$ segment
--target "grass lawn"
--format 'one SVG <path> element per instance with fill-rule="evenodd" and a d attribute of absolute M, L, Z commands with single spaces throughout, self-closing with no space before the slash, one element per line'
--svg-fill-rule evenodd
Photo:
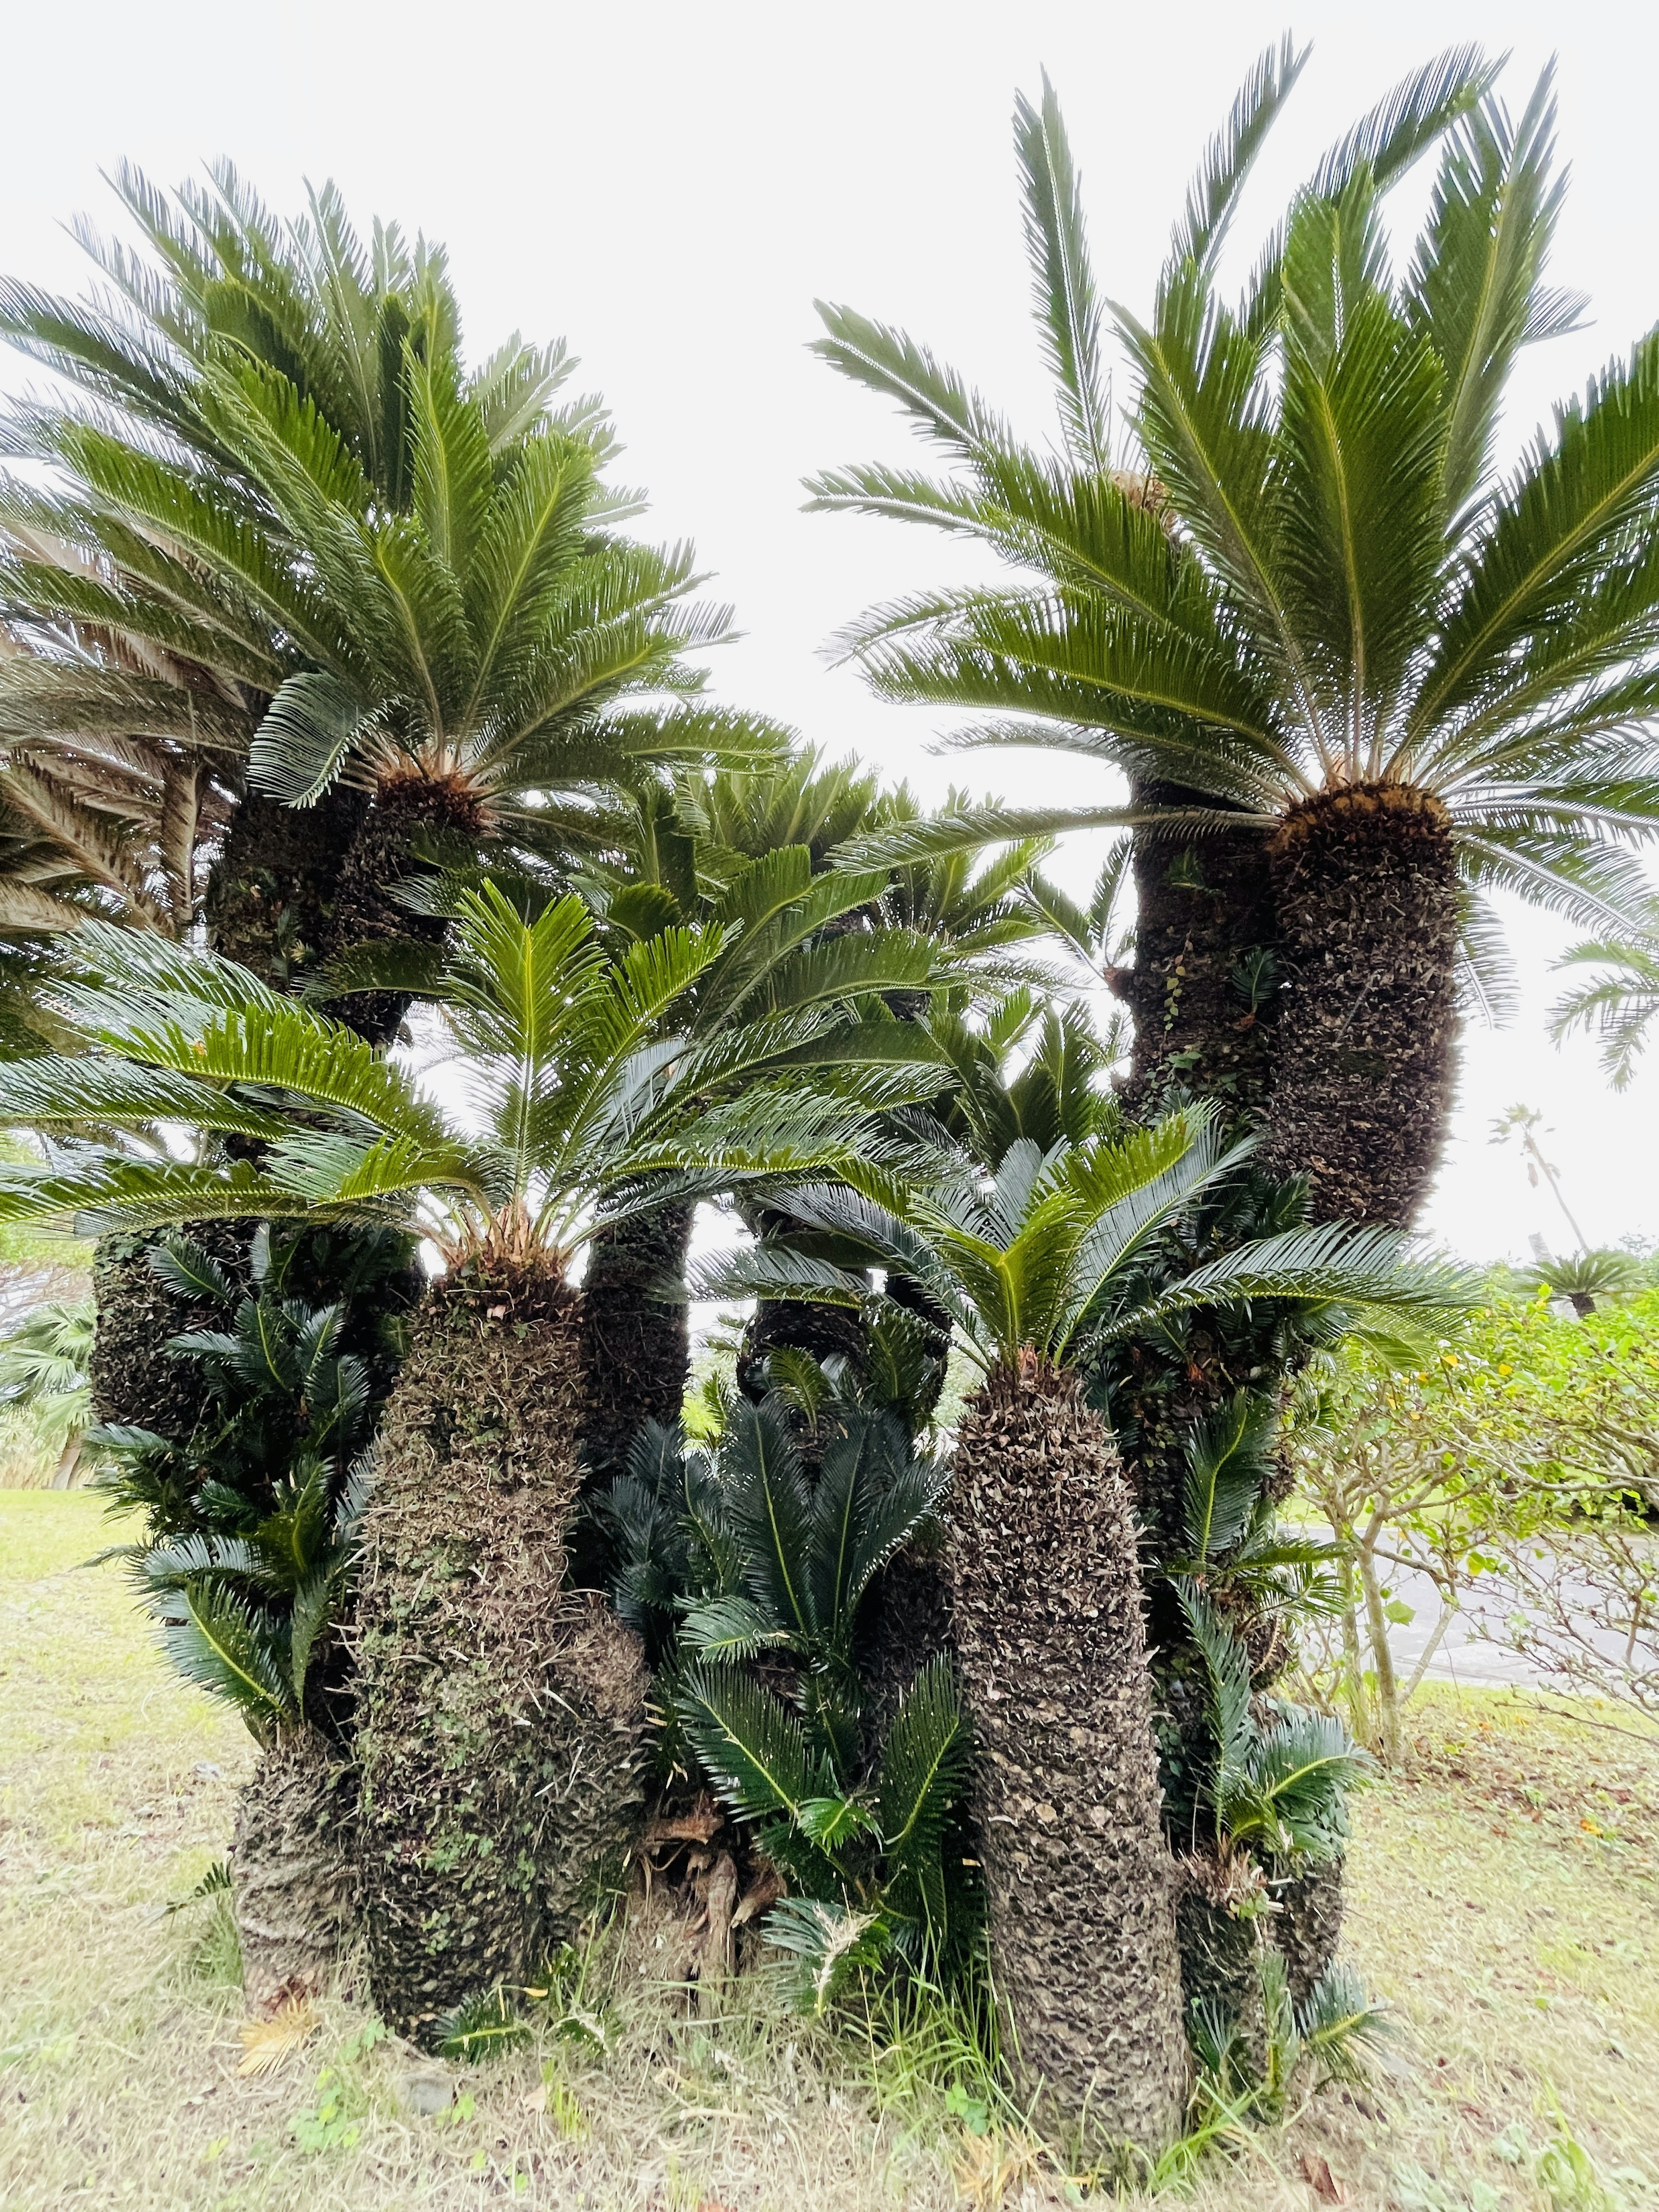
<path fill-rule="evenodd" d="M 654 1935 L 638 1926 L 612 1963 L 609 2055 L 552 2042 L 463 2076 L 457 2100 L 433 2118 L 410 2109 L 410 2064 L 346 1995 L 321 2003 L 315 2033 L 261 2075 L 240 2077 L 241 2006 L 227 1920 L 214 1899 L 167 1916 L 224 1850 L 250 1747 L 239 1724 L 164 1668 L 113 1568 L 77 1569 L 107 1538 L 98 1504 L 84 1495 L 0 1490 L 0 2203 L 13 2212 L 63 2205 L 320 2212 L 520 2203 L 667 2212 L 833 2212 L 860 2206 L 947 2207 L 978 2183 L 982 2201 L 1066 2203 L 1063 2181 L 967 2133 L 907 2049 L 863 2051 L 777 2012 L 758 1976 L 738 1984 L 723 2018 L 688 2021 L 653 1978 Z M 1352 1858 L 1352 1955 L 1400 2022 L 1389 2065 L 1364 2091 L 1328 2091 L 1289 2127 L 1206 2161 L 1191 2197 L 1215 2212 L 1316 2208 L 1328 2160 L 1331 2199 L 1402 2212 L 1603 2212 L 1659 2204 L 1659 1738 L 1596 1706 L 1570 1720 L 1510 1694 L 1437 1692 L 1413 1707 L 1411 1767 L 1363 1799 Z"/>

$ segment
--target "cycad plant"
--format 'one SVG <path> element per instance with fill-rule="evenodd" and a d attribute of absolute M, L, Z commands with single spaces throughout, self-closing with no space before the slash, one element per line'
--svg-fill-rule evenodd
<path fill-rule="evenodd" d="M 1250 2047 L 1261 2048 L 1267 2024 L 1261 2015 L 1264 1925 L 1273 1937 L 1295 2000 L 1304 2003 L 1331 1966 L 1340 1919 L 1316 1911 L 1333 1893 L 1319 1876 L 1341 1861 L 1347 1833 L 1346 1802 L 1372 1763 L 1335 1717 L 1257 1695 L 1250 1656 L 1199 1581 L 1181 1577 L 1176 1585 L 1191 1638 L 1202 1658 L 1212 1740 L 1205 1777 L 1193 1806 L 1177 1911 L 1185 1991 L 1190 2008 L 1229 2017 Z"/>
<path fill-rule="evenodd" d="M 1649 1286 L 1649 1273 L 1634 1254 L 1614 1248 L 1595 1248 L 1561 1259 L 1540 1259 L 1519 1273 L 1519 1286 L 1528 1291 L 1545 1291 L 1568 1302 L 1579 1319 L 1585 1319 L 1596 1311 L 1599 1304 L 1630 1297 Z"/>
<path fill-rule="evenodd" d="M 447 1266 L 413 1320 L 408 1358 L 386 1411 L 368 1525 L 357 1638 L 363 1901 L 376 1998 L 388 2019 L 417 2030 L 477 1990 L 524 1978 L 543 1941 L 573 1913 L 594 1859 L 625 1838 L 642 1712 L 644 1668 L 636 1643 L 606 1609 L 561 1591 L 582 1420 L 580 1297 L 568 1279 L 602 1194 L 678 1176 L 675 1194 L 842 1167 L 852 1146 L 877 1158 L 894 1150 L 848 1090 L 902 1098 L 915 1071 L 842 1073 L 860 1064 L 822 1011 L 776 1018 L 698 1046 L 664 1020 L 723 952 L 723 933 L 669 932 L 610 960 L 580 901 L 570 896 L 527 921 L 489 886 L 459 901 L 453 960 L 431 983 L 467 1066 L 471 1112 L 445 1112 L 406 1072 L 346 1030 L 228 963 L 91 924 L 82 937 L 98 977 L 66 993 L 86 1052 L 12 1064 L 0 1095 L 0 1115 L 40 1127 L 146 1128 L 159 1117 L 212 1140 L 199 1162 L 134 1157 L 106 1142 L 9 1171 L 0 1214 L 24 1220 L 82 1213 L 136 1227 L 219 1216 L 392 1225 L 432 1238 Z M 817 1066 L 811 1097 L 799 1089 L 801 1066 Z"/>
<path fill-rule="evenodd" d="M 359 939 L 411 933 L 390 894 L 421 828 L 476 836 L 507 826 L 525 793 L 605 782 L 641 758 L 709 757 L 753 745 L 741 717 L 712 718 L 693 740 L 683 718 L 610 716 L 617 698 L 696 686 L 677 663 L 680 646 L 720 634 L 722 617 L 678 609 L 692 580 L 690 554 L 629 544 L 615 527 L 636 502 L 599 484 L 612 440 L 595 402 L 557 403 L 572 365 L 562 345 L 536 349 L 516 337 L 474 370 L 462 363 L 459 311 L 441 251 L 380 225 L 366 245 L 328 186 L 295 223 L 277 222 L 228 167 L 173 201 L 126 171 L 119 187 L 150 248 L 149 258 L 84 236 L 107 282 L 88 303 L 58 301 L 14 283 L 0 291 L 0 331 L 70 383 L 71 400 L 14 410 L 11 450 L 53 469 L 58 490 L 14 479 L 0 500 L 0 611 L 24 650 L 0 676 L 0 723 L 15 804 L 99 872 L 118 905 L 182 929 L 196 908 L 201 836 L 240 798 L 205 908 L 217 947 L 271 977 Z M 392 1023 L 392 1001 L 357 1012 Z M 270 802 L 306 802 L 297 820 Z"/>
<path fill-rule="evenodd" d="M 90 1299 L 52 1299 L 35 1307 L 0 1342 L 0 1403 L 28 1411 L 37 1444 L 53 1459 L 52 1488 L 70 1487 L 77 1480 L 92 1415 L 88 1370 L 93 1346 L 94 1313 Z"/>
<path fill-rule="evenodd" d="M 925 1668 L 891 1714 L 872 1713 L 863 1663 L 868 1604 L 884 1565 L 932 1519 L 947 1478 L 942 1462 L 917 1455 L 895 1417 L 843 1395 L 834 1403 L 831 1434 L 813 1468 L 804 1462 L 781 1407 L 737 1399 L 716 1450 L 689 1453 L 669 1431 L 648 1431 L 599 1509 L 611 1534 L 617 1609 L 647 1637 L 682 1745 L 790 1887 L 764 1932 L 799 1960 L 803 1994 L 822 2013 L 849 1973 L 890 1951 L 945 1972 L 961 1964 L 975 1928 L 972 1869 L 961 1831 L 969 1759 L 969 1736 L 947 1660 Z"/>
<path fill-rule="evenodd" d="M 984 1751 L 975 1789 L 994 1967 L 1027 2069 L 1065 2108 L 1146 2148 L 1174 2136 L 1184 2106 L 1185 2061 L 1170 1862 L 1164 1845 L 1133 1515 L 1104 1423 L 1085 1404 L 1076 1361 L 1091 1341 L 1144 1333 L 1167 1314 L 1265 1296 L 1436 1308 L 1460 1287 L 1443 1267 L 1407 1262 L 1392 1235 L 1328 1227 L 1267 1239 L 1226 1254 L 1139 1304 L 1133 1297 L 1135 1260 L 1166 1222 L 1242 1162 L 1240 1148 L 1223 1148 L 1208 1113 L 1188 1109 L 1152 1128 L 1042 1148 L 1022 1138 L 993 1164 L 959 1156 L 929 1183 L 843 1169 L 849 1188 L 797 1191 L 790 1212 L 915 1279 L 948 1315 L 985 1379 L 965 1407 L 957 1435 L 950 1523 L 954 1628 L 969 1712 Z M 823 1261 L 763 1246 L 726 1273 L 726 1283 L 851 1300 L 864 1294 L 860 1279 Z"/>
<path fill-rule="evenodd" d="M 991 545 L 1023 574 L 1001 588 L 954 587 L 872 611 L 847 641 L 880 694 L 980 709 L 963 743 L 1055 746 L 1128 773 L 1130 805 L 1000 818 L 1009 835 L 1095 819 L 1139 824 L 1143 894 L 1178 893 L 1140 921 L 1145 951 L 1164 966 L 1136 991 L 1136 1019 L 1176 1073 L 1267 1107 L 1269 1169 L 1309 1176 L 1314 1218 L 1407 1224 L 1438 1160 L 1449 1099 L 1460 940 L 1480 947 L 1484 893 L 1499 887 L 1605 928 L 1632 898 L 1640 874 L 1628 848 L 1659 823 L 1650 738 L 1659 573 L 1647 554 L 1659 501 L 1659 337 L 1646 336 L 1557 414 L 1506 474 L 1495 461 L 1499 409 L 1521 349 L 1572 325 L 1577 306 L 1544 282 L 1561 191 L 1550 174 L 1553 108 L 1547 76 L 1516 122 L 1489 91 L 1494 71 L 1463 51 L 1410 78 L 1322 161 L 1231 306 L 1218 293 L 1218 258 L 1247 174 L 1301 64 L 1288 44 L 1258 64 L 1194 183 L 1147 319 L 1100 301 L 1091 273 L 1077 179 L 1053 90 L 1016 116 L 1041 338 L 1058 387 L 1063 447 L 1054 459 L 1021 443 L 967 384 L 904 335 L 836 307 L 818 349 L 836 368 L 894 398 L 957 466 L 945 480 L 875 465 L 819 478 L 816 503 L 916 519 Z M 1389 187 L 1437 140 L 1443 146 L 1426 222 L 1403 269 L 1392 264 L 1381 210 Z M 1121 435 L 1109 411 L 1102 341 L 1109 323 L 1128 361 L 1133 390 Z M 1261 1000 L 1264 952 L 1279 963 L 1281 981 Z"/>
<path fill-rule="evenodd" d="M 1601 1064 L 1615 1091 L 1624 1091 L 1632 1081 L 1659 1006 L 1659 911 L 1650 901 L 1619 934 L 1599 937 L 1575 945 L 1563 958 L 1563 967 L 1591 971 L 1589 980 L 1573 983 L 1552 1011 L 1552 1032 L 1557 1042 L 1581 1030 L 1600 1039 Z"/>
<path fill-rule="evenodd" d="M 741 934 L 697 988 L 687 1018 L 702 1036 L 765 1013 L 836 999 L 906 1021 L 977 993 L 1030 963 L 1030 947 L 1050 925 L 1026 890 L 1048 841 L 1017 845 L 983 864 L 965 850 L 895 870 L 838 865 L 836 850 L 872 824 L 918 817 L 908 791 L 878 794 L 872 778 L 844 763 L 824 767 L 814 749 L 793 747 L 770 763 L 680 773 L 646 785 L 610 811 L 599 848 L 574 878 L 607 927 L 626 941 L 667 927 L 741 923 Z M 595 1460 L 615 1467 L 641 1419 L 678 1419 L 687 1364 L 683 1311 L 650 1297 L 650 1286 L 683 1277 L 690 1224 L 688 1209 L 666 1209 L 601 1233 L 591 1253 L 587 1285 L 600 1294 L 588 1306 L 596 1336 Z M 859 1323 L 831 1309 L 786 1300 L 763 1302 L 746 1330 L 741 1370 L 757 1395 L 764 1395 L 766 1358 L 775 1346 L 864 1363 L 870 1351 Z M 898 1050 L 934 1048 L 895 1037 Z"/>
<path fill-rule="evenodd" d="M 273 1237 L 264 1228 L 252 1239 L 246 1278 L 230 1273 L 191 1238 L 171 1232 L 148 1249 L 142 1261 L 204 1325 L 172 1339 L 165 1355 L 194 1385 L 179 1395 L 189 1424 L 170 1436 L 125 1425 L 92 1431 L 104 1468 L 99 1481 L 113 1513 L 143 1516 L 143 1537 L 117 1547 L 176 1668 L 237 1711 L 262 1748 L 253 1778 L 240 1794 L 231 1860 L 245 1986 L 256 2002 L 294 1981 L 313 1982 L 335 1961 L 345 1929 L 352 1886 L 353 1782 L 349 1753 L 350 1697 L 343 1632 L 368 1486 L 368 1445 L 396 1362 L 393 1336 L 407 1293 L 408 1242 L 393 1232 Z"/>

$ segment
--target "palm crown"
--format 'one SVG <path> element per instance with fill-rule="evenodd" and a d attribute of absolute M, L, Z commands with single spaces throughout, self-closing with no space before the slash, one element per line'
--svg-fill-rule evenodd
<path fill-rule="evenodd" d="M 611 774 L 634 758 L 720 755 L 720 739 L 688 740 L 684 719 L 597 726 L 620 694 L 690 682 L 675 664 L 679 646 L 720 634 L 722 617 L 676 609 L 692 581 L 689 553 L 625 545 L 613 529 L 634 502 L 599 485 L 612 439 L 593 402 L 556 403 L 572 366 L 562 344 L 538 350 L 514 338 L 472 373 L 460 362 L 459 316 L 441 251 L 380 226 L 366 247 L 331 187 L 313 196 L 309 220 L 279 225 L 228 169 L 174 205 L 125 171 L 120 186 L 161 266 L 83 235 L 110 283 L 88 305 L 0 286 L 0 331 L 72 386 L 70 404 L 26 404 L 9 422 L 10 451 L 53 471 L 49 489 L 14 478 L 0 488 L 0 621 L 25 651 L 7 659 L 0 685 L 1 776 L 15 806 L 70 851 L 122 910 L 176 933 L 191 919 L 196 846 L 213 826 L 214 779 L 234 787 L 276 695 L 259 755 L 268 787 L 279 797 L 313 795 L 349 764 L 360 781 L 392 767 L 461 779 L 476 807 L 509 787 Z"/>
<path fill-rule="evenodd" d="M 163 1121 L 259 1147 L 259 1164 L 209 1154 L 198 1163 L 134 1155 L 112 1144 L 77 1146 L 40 1167 L 8 1170 L 0 1216 L 20 1221 L 86 1213 L 133 1226 L 216 1217 L 369 1218 L 428 1234 L 453 1261 L 480 1252 L 520 1263 L 562 1264 L 592 1233 L 594 1206 L 605 1193 L 656 1176 L 651 1205 L 670 1187 L 690 1196 L 750 1180 L 837 1170 L 849 1146 L 890 1158 L 897 1147 L 873 1126 L 876 1107 L 932 1088 L 937 1068 L 908 1066 L 891 1049 L 892 1024 L 874 1024 L 868 1045 L 836 1009 L 814 1006 L 690 1044 L 669 1018 L 721 954 L 726 932 L 669 931 L 609 959 L 580 900 L 568 896 L 527 921 L 491 886 L 459 899 L 453 957 L 431 986 L 467 1068 L 467 1109 L 447 1112 L 400 1066 L 313 1009 L 278 995 L 234 964 L 94 924 L 82 936 L 97 980 L 64 989 L 86 1054 L 16 1061 L 4 1071 L 0 1115 L 40 1129 L 147 1132 Z M 857 1071 L 856 1097 L 830 1063 Z M 799 1089 L 804 1066 L 817 1067 L 811 1097 Z"/>
<path fill-rule="evenodd" d="M 1024 1358 L 1068 1366 L 1094 1346 L 1152 1329 L 1163 1318 L 1192 1308 L 1283 1297 L 1327 1310 L 1332 1327 L 1352 1323 L 1366 1308 L 1431 1313 L 1473 1298 L 1471 1280 L 1449 1266 L 1413 1259 L 1397 1234 L 1330 1226 L 1295 1230 L 1244 1243 L 1145 1296 L 1139 1266 L 1163 1228 L 1242 1164 L 1251 1142 L 1223 1147 L 1211 1112 L 1193 1107 L 1147 1128 L 1040 1146 L 1030 1137 L 1016 1139 L 992 1165 L 963 1155 L 924 1183 L 856 1161 L 842 1169 L 842 1184 L 797 1188 L 785 1201 L 793 1218 L 916 1282 L 951 1320 L 969 1354 L 982 1369 L 1016 1368 Z M 864 1279 L 823 1259 L 766 1243 L 720 1270 L 720 1287 L 856 1303 L 868 1293 Z"/>
<path fill-rule="evenodd" d="M 1056 745 L 1194 794 L 1179 817 L 1194 828 L 1274 822 L 1318 792 L 1352 785 L 1415 785 L 1445 803 L 1466 888 L 1497 886 L 1600 921 L 1627 899 L 1637 872 L 1620 842 L 1651 834 L 1659 805 L 1646 720 L 1658 696 L 1659 574 L 1649 548 L 1659 489 L 1659 337 L 1650 334 L 1559 413 L 1506 477 L 1495 472 L 1494 445 L 1507 377 L 1522 348 L 1571 327 L 1577 304 L 1542 282 L 1561 190 L 1550 176 L 1553 108 L 1547 75 L 1516 125 L 1487 91 L 1493 71 L 1462 52 L 1411 79 L 1325 158 L 1233 307 L 1218 295 L 1217 260 L 1251 164 L 1302 64 L 1288 45 L 1258 64 L 1194 185 L 1147 322 L 1115 306 L 1109 316 L 1137 382 L 1127 450 L 1115 450 L 1101 351 L 1106 311 L 1091 278 L 1077 180 L 1054 92 L 1016 117 L 1041 337 L 1057 387 L 1064 442 L 1053 459 L 1022 444 L 964 381 L 902 333 L 834 307 L 818 349 L 838 369 L 894 398 L 958 466 L 949 480 L 872 465 L 818 478 L 814 504 L 919 520 L 988 544 L 1031 576 L 1024 586 L 937 592 L 872 611 L 846 639 L 879 692 L 988 710 L 958 743 Z M 1416 155 L 1445 137 L 1428 220 L 1404 274 L 1392 271 L 1380 215 L 1384 195 Z M 975 834 L 1137 817 L 1133 809 L 977 817 Z"/>

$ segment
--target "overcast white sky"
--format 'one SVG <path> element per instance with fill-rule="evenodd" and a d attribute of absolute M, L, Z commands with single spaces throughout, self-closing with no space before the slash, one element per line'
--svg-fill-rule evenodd
<path fill-rule="evenodd" d="M 1552 51 L 1559 56 L 1562 151 L 1574 172 L 1554 276 L 1591 295 L 1591 327 L 1534 354 L 1516 384 L 1509 438 L 1518 446 L 1551 403 L 1659 317 L 1659 196 L 1652 190 L 1652 102 L 1659 17 L 1651 8 L 1399 1 L 1386 9 L 1234 0 L 1162 9 L 1036 0 L 1018 7 L 840 0 L 833 6 L 499 3 L 485 9 L 295 0 L 278 10 L 172 0 L 7 10 L 8 119 L 0 143 L 0 269 L 74 287 L 86 265 L 60 226 L 78 210 L 110 220 L 100 171 L 128 155 L 167 184 L 228 153 L 283 211 L 298 205 L 302 178 L 336 177 L 361 221 L 380 212 L 448 242 L 474 349 L 484 351 L 508 332 L 566 337 L 614 410 L 628 449 L 622 475 L 649 489 L 655 532 L 693 537 L 746 635 L 719 659 L 720 691 L 790 720 L 832 754 L 855 750 L 933 794 L 963 770 L 1022 800 L 1084 794 L 1084 773 L 1013 755 L 952 763 L 929 754 L 936 717 L 878 706 L 822 656 L 825 638 L 866 602 L 963 574 L 963 554 L 909 526 L 801 514 L 802 476 L 836 461 L 914 451 L 878 401 L 843 384 L 807 355 L 815 295 L 848 302 L 925 337 L 1035 434 L 1051 420 L 1030 322 L 1009 130 L 1012 98 L 1048 69 L 1060 91 L 1085 185 L 1097 276 L 1109 295 L 1144 305 L 1189 173 L 1255 53 L 1290 27 L 1315 55 L 1254 182 L 1235 240 L 1241 266 L 1316 154 L 1404 71 L 1462 39 L 1512 53 L 1504 86 L 1517 107 Z M 1593 1241 L 1659 1233 L 1659 1165 L 1651 1140 L 1659 1061 L 1620 1099 L 1610 1095 L 1585 1044 L 1555 1052 L 1543 1030 L 1559 931 L 1522 913 L 1512 930 L 1526 989 L 1515 1026 L 1466 1037 L 1456 1130 L 1426 1225 L 1473 1258 L 1523 1253 L 1529 1231 L 1566 1240 L 1515 1157 L 1486 1143 L 1491 1116 L 1519 1098 L 1544 1109 L 1571 1201 Z"/>

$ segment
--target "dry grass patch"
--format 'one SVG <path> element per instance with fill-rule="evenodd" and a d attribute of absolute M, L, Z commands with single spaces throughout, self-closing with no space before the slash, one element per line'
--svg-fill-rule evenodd
<path fill-rule="evenodd" d="M 167 2212 L 386 2212 L 516 2203 L 635 2212 L 830 2212 L 899 2204 L 929 2212 L 969 2197 L 1059 2204 L 1068 2192 L 1009 2128 L 987 2133 L 968 2081 L 949 2097 L 949 2048 L 915 2033 L 861 2045 L 785 2016 L 765 1976 L 744 1977 L 718 2017 L 691 2021 L 659 1979 L 659 1928 L 644 1922 L 590 1972 L 581 2005 L 605 2016 L 607 2051 L 544 2027 L 528 2047 L 478 2069 L 435 2069 L 389 2042 L 349 1993 L 329 1996 L 249 2073 L 229 1922 L 214 1899 L 167 1916 L 223 1850 L 249 1748 L 239 1724 L 167 1673 L 112 1569 L 76 1570 L 106 1538 L 96 1501 L 80 1493 L 0 1495 L 0 2203 L 26 2212 L 78 2203 Z M 1189 2186 L 1203 2212 L 1311 2212 L 1325 2179 L 1361 2212 L 1601 2212 L 1659 2203 L 1659 1986 L 1653 1929 L 1659 1833 L 1659 1744 L 1552 1716 L 1533 1701 L 1445 1692 L 1417 1708 L 1412 1770 L 1364 1799 L 1354 1854 L 1353 1956 L 1401 2019 L 1393 2071 L 1364 2092 L 1328 2093 L 1291 2125 L 1206 2161 Z"/>

